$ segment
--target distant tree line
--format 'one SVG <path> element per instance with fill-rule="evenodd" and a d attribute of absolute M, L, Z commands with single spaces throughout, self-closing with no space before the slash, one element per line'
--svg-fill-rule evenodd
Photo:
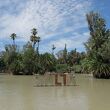
<path fill-rule="evenodd" d="M 17 37 L 18 36 L 14 33 L 12 33 L 10 37 L 12 40 L 13 41 L 12 44 L 5 45 L 5 51 L 2 51 L 0 55 L 0 71 L 12 74 L 24 74 L 28 75 L 37 74 L 44 74 L 47 72 L 69 72 L 71 68 L 72 69 L 73 69 L 73 65 L 79 65 L 81 59 L 84 59 L 85 55 L 85 53 L 84 52 L 80 53 L 75 50 L 77 49 L 75 49 L 70 52 L 67 51 L 66 43 L 64 49 L 59 51 L 56 55 L 54 55 L 54 51 L 56 47 L 53 44 L 52 49 L 52 53 L 47 53 L 49 52 L 43 53 L 39 53 L 39 48 L 40 38 L 38 35 L 37 29 L 33 28 L 31 33 L 33 34 L 30 37 L 30 41 L 29 41 L 24 45 L 22 50 L 19 50 L 18 47 L 15 42 Z"/>
<path fill-rule="evenodd" d="M 18 75 L 23 74 L 27 75 L 38 74 L 44 74 L 47 72 L 69 72 L 73 71 L 77 73 L 92 73 L 94 77 L 99 78 L 110 78 L 110 30 L 106 28 L 105 20 L 97 13 L 91 12 L 90 13 L 86 15 L 87 20 L 89 29 L 90 31 L 90 36 L 87 42 L 85 43 L 84 43 L 86 50 L 86 52 L 79 52 L 75 49 L 72 50 L 69 52 L 68 53 L 67 46 L 65 43 L 64 49 L 59 51 L 55 54 L 54 51 L 56 48 L 54 44 L 52 47 L 52 53 L 47 53 L 49 52 L 43 53 L 39 53 L 39 45 L 41 40 L 39 36 L 36 28 L 33 28 L 31 31 L 30 41 L 29 41 L 23 46 L 22 50 L 19 50 L 18 45 L 17 47 L 15 40 L 16 42 L 17 35 L 14 33 L 12 33 L 10 37 L 12 40 L 13 41 L 12 44 L 5 45 L 5 51 L 0 52 L 0 71 L 5 73 L 16 74 Z"/>

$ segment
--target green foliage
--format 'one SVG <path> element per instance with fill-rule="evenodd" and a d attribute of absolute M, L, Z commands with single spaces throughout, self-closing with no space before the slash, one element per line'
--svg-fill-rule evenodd
<path fill-rule="evenodd" d="M 89 27 L 91 37 L 89 38 L 88 42 L 85 43 L 85 48 L 86 46 L 88 56 L 87 57 L 86 62 L 85 60 L 86 64 L 86 67 L 91 68 L 89 69 L 88 70 L 93 73 L 94 77 L 101 78 L 109 78 L 110 76 L 110 49 L 109 50 L 110 44 L 110 33 L 109 29 L 106 29 L 105 21 L 98 13 L 90 12 L 91 13 L 87 14 L 87 19 Z M 87 62 L 87 61 L 89 61 L 89 65 Z"/>
<path fill-rule="evenodd" d="M 56 72 L 59 73 L 63 73 L 68 72 L 68 68 L 69 69 L 67 64 L 57 64 L 56 67 Z"/>
<path fill-rule="evenodd" d="M 12 33 L 10 36 L 10 37 L 13 41 L 13 45 L 15 45 L 15 40 L 17 36 L 15 33 Z"/>
<path fill-rule="evenodd" d="M 11 72 L 14 74 L 18 75 L 22 72 L 23 68 L 23 66 L 22 62 L 18 59 L 15 60 L 11 63 L 9 67 Z"/>
<path fill-rule="evenodd" d="M 46 72 L 47 71 L 51 71 L 49 72 L 55 71 L 56 62 L 56 58 L 54 57 L 55 56 L 48 53 L 43 53 L 45 54 L 42 54 L 40 59 L 42 67 L 45 71 Z"/>
<path fill-rule="evenodd" d="M 6 67 L 5 63 L 3 59 L 3 56 L 0 56 L 0 72 L 3 72 Z"/>
<path fill-rule="evenodd" d="M 81 65 L 73 65 L 73 67 L 72 67 L 74 72 L 77 73 L 82 73 L 82 69 Z"/>
<path fill-rule="evenodd" d="M 58 59 L 58 62 L 61 64 L 67 64 L 67 59 L 68 61 L 67 57 L 68 59 L 68 54 L 66 45 L 65 43 L 65 47 L 64 50 L 62 50 L 58 51 L 56 55 L 57 55 Z"/>
<path fill-rule="evenodd" d="M 85 53 L 84 52 L 80 53 L 76 51 L 76 49 L 73 50 L 68 53 L 68 64 L 71 66 L 75 65 L 79 65 L 81 60 L 84 58 L 85 58 Z"/>
<path fill-rule="evenodd" d="M 10 72 L 11 69 L 10 66 L 17 58 L 17 53 L 16 48 L 18 48 L 14 45 L 6 45 L 5 47 L 6 51 L 4 53 L 3 59 L 6 65 L 7 70 Z"/>
<path fill-rule="evenodd" d="M 37 35 L 38 33 L 36 28 L 33 28 L 31 33 L 33 34 L 30 36 L 30 40 L 33 44 L 33 48 L 35 48 L 36 43 L 38 42 L 38 46 L 37 49 L 39 48 L 40 37 Z M 37 51 L 38 51 L 39 50 L 37 50 Z"/>
<path fill-rule="evenodd" d="M 87 73 L 93 73 L 94 77 L 103 78 L 101 77 L 107 78 L 105 77 L 109 78 L 110 74 L 110 48 L 109 50 L 110 44 L 110 32 L 107 28 L 106 30 L 105 20 L 102 18 L 101 18 L 99 14 L 91 12 L 92 13 L 87 14 L 87 19 L 91 37 L 89 39 L 85 44 L 85 45 L 87 52 L 88 53 L 83 52 L 79 53 L 76 49 L 72 50 L 69 53 L 67 50 L 66 43 L 64 49 L 59 51 L 57 54 L 57 59 L 54 55 L 54 51 L 55 47 L 53 44 L 52 50 L 52 54 L 45 52 L 47 53 L 41 54 L 39 52 L 39 46 L 40 38 L 37 34 L 37 29 L 33 28 L 32 31 L 32 35 L 30 36 L 30 40 L 27 44 L 23 46 L 23 50 L 21 52 L 15 44 L 16 34 L 14 33 L 10 36 L 13 41 L 13 44 L 11 45 L 7 45 L 5 46 L 5 50 L 0 58 L 0 70 L 4 69 L 5 70 L 14 74 L 25 74 L 29 75 L 36 74 L 44 74 L 47 72 L 52 72 L 54 71 L 59 73 L 70 72 L 70 67 L 74 69 L 75 72 L 80 72 L 81 74 L 82 70 Z M 35 48 L 36 44 L 38 44 L 37 47 L 38 48 Z"/>
<path fill-rule="evenodd" d="M 82 71 L 83 73 L 87 73 L 90 74 L 91 73 L 91 69 L 92 61 L 89 59 L 86 58 L 82 60 L 81 63 Z"/>
<path fill-rule="evenodd" d="M 15 45 L 6 45 L 5 49 L 7 50 L 5 51 L 3 56 L 3 60 L 6 66 L 7 71 L 12 73 L 15 74 L 19 74 L 20 71 L 21 73 L 22 67 L 22 57 L 20 53 L 18 52 L 17 51 L 17 45 L 15 48 Z"/>
<path fill-rule="evenodd" d="M 49 53 L 39 54 L 35 51 L 30 42 L 28 42 L 24 47 L 22 52 L 17 51 L 17 46 L 15 49 L 15 46 L 11 45 L 7 45 L 6 47 L 6 51 L 5 51 L 3 56 L 3 60 L 6 65 L 6 69 L 7 71 L 17 75 L 20 74 L 24 74 L 31 75 L 36 73 L 37 74 L 44 74 L 44 73 L 49 71 L 52 72 L 50 71 L 55 71 L 56 63 L 57 62 L 55 57 Z"/>
<path fill-rule="evenodd" d="M 91 70 L 92 70 L 94 77 L 99 78 L 110 78 L 110 64 L 99 62 L 95 60 L 93 61 L 95 62 L 93 62 Z M 98 74 L 97 75 L 97 73 L 98 73 Z"/>
<path fill-rule="evenodd" d="M 24 73 L 29 74 L 29 75 L 33 74 L 35 66 L 37 61 L 37 57 L 36 53 L 32 47 L 27 47 L 29 48 L 24 49 L 24 52 L 22 57 L 23 63 L 23 67 Z"/>

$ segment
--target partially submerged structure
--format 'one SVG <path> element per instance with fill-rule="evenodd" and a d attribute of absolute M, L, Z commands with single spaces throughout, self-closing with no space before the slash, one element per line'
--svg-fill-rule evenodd
<path fill-rule="evenodd" d="M 61 73 L 57 74 L 59 73 L 46 73 L 48 74 L 40 75 L 36 75 L 36 85 L 37 87 L 48 86 L 75 86 L 76 84 L 75 75 L 70 73 L 65 73 L 59 74 Z"/>

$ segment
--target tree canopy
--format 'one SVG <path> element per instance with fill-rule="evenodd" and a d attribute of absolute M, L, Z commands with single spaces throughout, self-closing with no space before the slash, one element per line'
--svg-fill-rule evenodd
<path fill-rule="evenodd" d="M 106 28 L 105 20 L 100 16 L 100 14 L 92 12 L 90 12 L 90 13 L 86 15 L 89 29 L 90 31 L 90 37 L 86 43 L 85 42 L 85 46 L 87 51 L 87 60 L 88 60 L 90 65 L 89 66 L 89 71 L 93 73 L 94 77 L 101 78 L 110 78 L 110 48 L 109 50 L 110 44 L 110 30 Z"/>

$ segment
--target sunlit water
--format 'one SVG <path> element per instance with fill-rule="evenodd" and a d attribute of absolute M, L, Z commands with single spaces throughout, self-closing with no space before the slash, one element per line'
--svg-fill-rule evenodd
<path fill-rule="evenodd" d="M 54 87 L 35 87 L 36 83 L 36 80 L 34 76 L 16 76 L 0 75 L 0 110 L 110 110 L 110 80 L 101 80 L 92 78 L 92 76 L 84 75 L 77 75 L 76 77 L 76 81 L 78 86 Z"/>

